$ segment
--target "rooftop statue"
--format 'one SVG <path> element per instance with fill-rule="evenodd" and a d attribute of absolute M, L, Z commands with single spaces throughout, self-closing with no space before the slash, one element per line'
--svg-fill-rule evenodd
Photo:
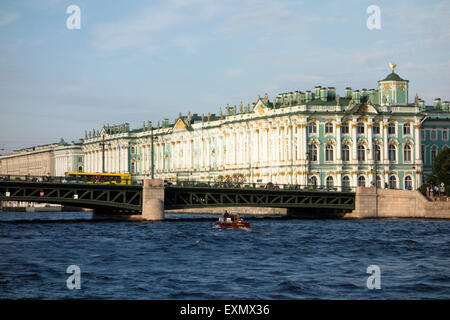
<path fill-rule="evenodd" d="M 393 62 L 392 61 L 389 65 L 392 71 L 393 72 L 394 72 L 394 68 L 395 69 L 397 65 Z"/>

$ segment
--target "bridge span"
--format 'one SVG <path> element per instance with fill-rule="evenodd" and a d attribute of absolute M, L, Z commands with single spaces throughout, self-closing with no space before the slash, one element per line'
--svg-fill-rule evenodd
<path fill-rule="evenodd" d="M 146 220 L 164 220 L 164 210 L 192 208 L 223 207 L 268 207 L 302 209 L 315 209 L 343 210 L 350 211 L 355 209 L 355 193 L 353 189 L 331 188 L 319 188 L 310 186 L 286 185 L 279 186 L 273 185 L 263 188 L 250 184 L 200 183 L 191 183 L 181 182 L 171 185 L 165 184 L 163 180 L 144 180 L 143 185 L 97 184 L 77 183 L 63 180 L 59 178 L 48 178 L 45 182 L 32 179 L 17 179 L 10 177 L 9 179 L 0 181 L 0 201 L 15 201 L 59 204 L 92 209 L 99 213 L 118 214 Z"/>

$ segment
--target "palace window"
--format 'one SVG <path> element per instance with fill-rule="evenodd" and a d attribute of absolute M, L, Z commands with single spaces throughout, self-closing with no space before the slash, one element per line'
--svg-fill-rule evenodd
<path fill-rule="evenodd" d="M 391 123 L 393 122 L 389 123 L 388 128 L 388 134 L 391 135 L 395 135 L 396 131 L 396 127 L 395 123 Z"/>
<path fill-rule="evenodd" d="M 412 178 L 410 176 L 406 176 L 404 182 L 406 191 L 407 190 L 411 190 L 412 188 Z"/>
<path fill-rule="evenodd" d="M 333 177 L 329 176 L 328 178 L 327 176 L 326 183 L 327 188 L 332 188 L 334 185 Z"/>
<path fill-rule="evenodd" d="M 348 134 L 349 132 L 349 127 L 348 122 L 344 122 L 343 124 L 342 122 L 341 130 L 341 134 Z"/>
<path fill-rule="evenodd" d="M 342 186 L 345 187 L 350 187 L 350 178 L 348 176 L 344 176 L 342 179 Z"/>
<path fill-rule="evenodd" d="M 135 162 L 131 162 L 131 173 L 136 173 L 136 166 Z"/>
<path fill-rule="evenodd" d="M 405 145 L 404 148 L 404 162 L 411 162 L 411 149 L 410 145 Z"/>
<path fill-rule="evenodd" d="M 318 160 L 317 151 L 317 146 L 313 144 L 310 144 L 309 147 L 309 151 L 308 149 L 309 155 L 309 161 L 316 161 Z"/>
<path fill-rule="evenodd" d="M 313 175 L 310 179 L 310 185 L 315 186 L 313 187 L 317 186 L 317 178 L 314 176 Z"/>
<path fill-rule="evenodd" d="M 431 139 L 432 141 L 436 141 L 437 139 L 437 132 L 434 128 L 432 131 L 431 129 Z"/>
<path fill-rule="evenodd" d="M 396 161 L 396 147 L 394 145 L 390 145 L 388 151 L 388 155 L 389 161 L 394 162 Z"/>
<path fill-rule="evenodd" d="M 421 145 L 421 158 L 423 163 L 425 163 L 425 155 L 426 149 L 425 145 Z"/>
<path fill-rule="evenodd" d="M 310 122 L 308 125 L 308 133 L 311 134 L 315 134 L 317 131 L 317 126 L 315 122 Z"/>
<path fill-rule="evenodd" d="M 403 134 L 406 135 L 410 135 L 411 133 L 411 128 L 409 123 L 405 123 L 407 124 L 404 124 L 403 129 Z"/>
<path fill-rule="evenodd" d="M 350 149 L 348 145 L 343 145 L 342 148 L 342 160 L 345 161 L 349 161 L 350 159 Z"/>
<path fill-rule="evenodd" d="M 438 152 L 438 148 L 435 146 L 434 145 L 431 149 L 431 165 L 435 164 L 434 163 L 434 161 L 437 156 Z"/>
<path fill-rule="evenodd" d="M 357 134 L 364 134 L 364 123 L 360 122 L 359 122 L 357 126 Z"/>
<path fill-rule="evenodd" d="M 333 161 L 333 146 L 329 144 L 329 145 L 326 146 L 326 161 Z"/>
<path fill-rule="evenodd" d="M 425 130 L 424 129 L 420 129 L 420 137 L 421 141 L 424 141 L 425 139 Z"/>
<path fill-rule="evenodd" d="M 333 124 L 329 122 L 328 121 L 325 125 L 325 133 L 328 134 L 332 134 L 333 132 Z"/>
<path fill-rule="evenodd" d="M 444 129 L 442 132 L 442 139 L 443 141 L 447 141 L 448 139 L 448 130 Z"/>
<path fill-rule="evenodd" d="M 357 157 L 358 161 L 365 161 L 365 147 L 362 145 L 358 145 L 357 150 Z"/>
<path fill-rule="evenodd" d="M 392 189 L 396 189 L 397 187 L 397 180 L 395 176 L 390 176 L 389 179 L 389 188 Z"/>
<path fill-rule="evenodd" d="M 364 176 L 360 176 L 359 178 L 358 176 L 358 186 L 363 187 L 367 186 L 366 185 L 366 180 Z"/>
<path fill-rule="evenodd" d="M 374 123 L 372 128 L 374 136 L 376 134 L 380 134 L 380 124 L 378 123 Z"/>

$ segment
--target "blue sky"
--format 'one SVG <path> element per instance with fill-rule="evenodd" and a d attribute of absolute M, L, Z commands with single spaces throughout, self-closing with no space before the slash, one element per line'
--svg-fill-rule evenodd
<path fill-rule="evenodd" d="M 450 101 L 450 1 L 362 1 L 168 0 L 163 1 L 37 0 L 1 0 L 0 5 L 0 148 L 0 154 L 24 147 L 55 142 L 62 138 L 68 141 L 84 138 L 84 130 L 100 129 L 104 124 L 130 123 L 133 129 L 148 120 L 156 123 L 164 118 L 175 119 L 179 113 L 217 113 L 220 107 L 251 103 L 268 92 L 270 100 L 279 93 L 300 90 L 312 90 L 316 85 L 336 87 L 340 95 L 348 85 L 355 89 L 376 88 L 377 82 L 389 73 L 389 61 L 397 62 L 396 72 L 410 81 L 410 103 L 416 93 L 430 105 L 435 97 Z M 66 29 L 67 7 L 74 4 L 81 8 L 81 30 Z M 378 5 L 381 11 L 381 30 L 370 30 L 365 26 L 369 16 L 366 12 L 369 5 Z"/>

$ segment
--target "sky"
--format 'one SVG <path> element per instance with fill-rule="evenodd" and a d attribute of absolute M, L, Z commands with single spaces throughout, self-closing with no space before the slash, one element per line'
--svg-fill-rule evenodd
<path fill-rule="evenodd" d="M 450 101 L 450 1 L 367 1 L 355 0 L 333 1 L 269 0 L 167 0 L 162 1 L 124 0 L 0 0 L 0 155 L 20 148 L 57 142 L 62 138 L 69 142 L 84 138 L 85 130 L 100 130 L 105 124 L 114 125 L 128 122 L 132 128 L 140 128 L 143 122 L 149 120 L 155 124 L 165 118 L 174 121 L 180 113 L 217 113 L 227 105 L 251 104 L 267 92 L 271 101 L 278 93 L 312 90 L 316 85 L 336 87 L 337 93 L 343 95 L 346 86 L 356 90 L 376 88 L 378 82 L 390 73 L 389 62 L 397 63 L 396 73 L 410 81 L 409 99 L 412 103 L 416 93 L 430 106 L 437 97 Z M 80 8 L 80 29 L 68 29 L 66 20 L 73 21 L 73 11 L 66 12 L 71 4 Z M 367 28 L 367 20 L 373 21 L 374 13 L 367 8 L 372 5 L 379 7 L 380 29 Z"/>

